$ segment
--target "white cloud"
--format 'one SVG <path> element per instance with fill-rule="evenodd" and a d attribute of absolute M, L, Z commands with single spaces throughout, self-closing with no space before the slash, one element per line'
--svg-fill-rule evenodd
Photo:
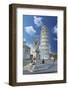
<path fill-rule="evenodd" d="M 37 32 L 35 30 L 33 27 L 34 26 L 27 26 L 26 25 L 25 30 L 29 35 L 32 35 Z"/>
<path fill-rule="evenodd" d="M 52 30 L 53 30 L 53 33 L 56 34 L 57 34 L 57 25 L 55 25 Z M 52 39 L 55 41 L 57 41 L 57 38 L 55 37 Z"/>
<path fill-rule="evenodd" d="M 57 31 L 57 26 L 55 25 L 53 29 L 53 33 L 55 33 L 56 35 Z"/>
<path fill-rule="evenodd" d="M 42 18 L 40 17 L 34 16 L 34 24 L 36 24 L 39 28 L 43 23 L 42 22 Z"/>

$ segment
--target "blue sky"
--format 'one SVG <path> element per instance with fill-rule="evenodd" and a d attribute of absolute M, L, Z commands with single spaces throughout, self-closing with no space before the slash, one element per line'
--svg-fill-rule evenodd
<path fill-rule="evenodd" d="M 23 31 L 24 37 L 24 41 L 26 41 L 26 44 L 31 47 L 32 47 L 33 38 L 37 35 L 40 41 L 40 37 L 41 27 L 43 24 L 47 26 L 48 27 L 49 41 L 49 47 L 51 52 L 55 52 L 56 54 L 57 50 L 57 17 L 55 16 L 36 16 L 32 15 L 34 16 L 30 15 L 23 15 L 23 29 L 24 33 Z"/>

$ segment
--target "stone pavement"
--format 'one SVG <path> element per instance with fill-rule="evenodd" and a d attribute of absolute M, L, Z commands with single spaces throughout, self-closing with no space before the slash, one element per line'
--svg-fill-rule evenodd
<path fill-rule="evenodd" d="M 24 66 L 24 72 L 22 73 L 27 74 L 33 74 L 44 73 L 48 73 L 57 72 L 57 62 L 55 61 L 56 62 L 53 61 L 48 63 L 42 64 L 34 64 L 34 65 L 31 63 L 27 64 L 29 65 Z"/>

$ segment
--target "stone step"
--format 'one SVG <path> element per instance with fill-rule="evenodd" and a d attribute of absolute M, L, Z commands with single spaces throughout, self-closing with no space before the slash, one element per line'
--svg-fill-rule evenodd
<path fill-rule="evenodd" d="M 54 64 L 39 64 L 41 65 L 36 65 L 34 69 L 34 71 L 42 70 L 46 70 L 52 67 Z"/>
<path fill-rule="evenodd" d="M 46 70 L 50 69 L 51 70 L 55 68 L 56 69 L 57 64 L 56 66 L 57 63 L 45 64 L 34 64 L 34 65 L 31 63 L 29 64 L 25 66 L 24 65 L 24 70 L 28 70 L 29 72 L 33 72 Z"/>

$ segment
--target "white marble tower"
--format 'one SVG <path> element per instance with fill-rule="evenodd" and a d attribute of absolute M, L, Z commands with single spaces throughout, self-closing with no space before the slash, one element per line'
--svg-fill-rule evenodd
<path fill-rule="evenodd" d="M 49 59 L 49 46 L 48 33 L 48 29 L 44 24 L 43 26 L 42 24 L 41 29 L 40 42 L 40 59 L 43 60 L 44 58 L 44 61 Z"/>

